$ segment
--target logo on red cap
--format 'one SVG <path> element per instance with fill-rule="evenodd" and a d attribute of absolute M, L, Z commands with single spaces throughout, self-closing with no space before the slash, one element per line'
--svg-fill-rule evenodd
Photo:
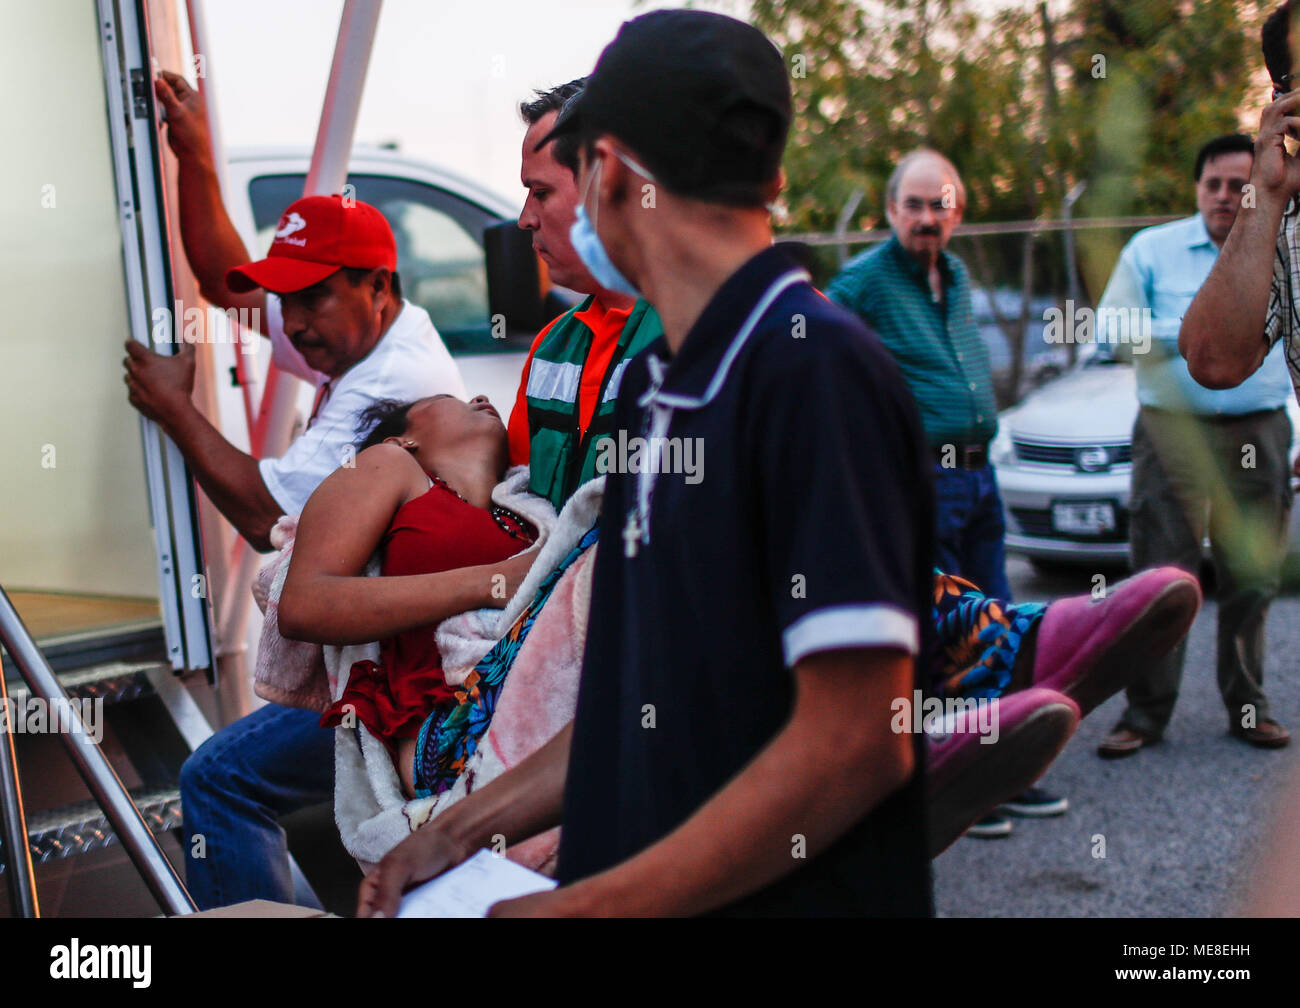
<path fill-rule="evenodd" d="M 275 240 L 287 240 L 289 236 L 306 227 L 306 222 L 298 212 L 285 213 L 281 218 L 275 234 Z M 290 244 L 305 245 L 305 239 L 298 239 Z"/>

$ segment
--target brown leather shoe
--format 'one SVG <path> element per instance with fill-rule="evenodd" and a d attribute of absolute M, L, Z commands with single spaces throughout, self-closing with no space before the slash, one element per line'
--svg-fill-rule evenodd
<path fill-rule="evenodd" d="M 1262 748 L 1282 748 L 1289 744 L 1290 734 L 1281 724 L 1270 718 L 1265 718 L 1252 728 L 1235 728 L 1230 732 L 1233 736 L 1254 746 Z"/>
<path fill-rule="evenodd" d="M 1145 745 L 1151 744 L 1157 740 L 1142 733 L 1120 726 L 1104 737 L 1098 748 L 1098 754 L 1105 758 L 1118 758 L 1132 755 Z"/>

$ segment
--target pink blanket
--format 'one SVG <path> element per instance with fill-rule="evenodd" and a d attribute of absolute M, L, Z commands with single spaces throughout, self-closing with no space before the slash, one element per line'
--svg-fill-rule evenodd
<path fill-rule="evenodd" d="M 265 616 L 254 669 L 254 690 L 259 697 L 279 704 L 322 712 L 330 706 L 332 683 L 328 677 L 321 645 L 283 638 L 278 630 L 278 604 L 292 554 L 297 525 L 297 516 L 282 516 L 273 528 L 269 538 L 278 551 L 256 574 L 253 594 Z"/>

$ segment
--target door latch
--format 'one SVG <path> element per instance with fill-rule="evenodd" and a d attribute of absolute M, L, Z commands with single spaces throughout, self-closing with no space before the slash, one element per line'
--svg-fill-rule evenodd
<path fill-rule="evenodd" d="M 148 89 L 149 83 L 144 70 L 140 68 L 130 70 L 132 114 L 135 119 L 149 119 Z"/>

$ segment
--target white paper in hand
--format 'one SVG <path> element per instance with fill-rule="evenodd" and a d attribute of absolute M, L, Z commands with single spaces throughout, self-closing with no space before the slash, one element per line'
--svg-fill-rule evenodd
<path fill-rule="evenodd" d="M 555 881 L 485 849 L 480 851 L 457 867 L 408 892 L 402 899 L 397 917 L 483 918 L 495 902 L 555 888 Z"/>

